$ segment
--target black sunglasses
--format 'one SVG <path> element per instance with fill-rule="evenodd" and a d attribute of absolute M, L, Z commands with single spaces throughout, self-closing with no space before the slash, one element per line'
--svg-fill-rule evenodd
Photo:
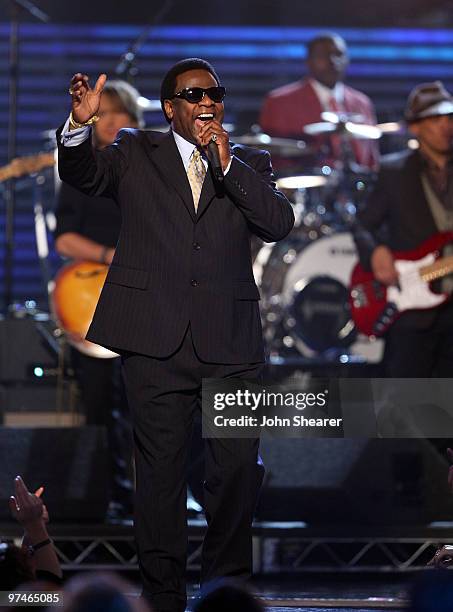
<path fill-rule="evenodd" d="M 191 103 L 200 103 L 206 94 L 213 102 L 218 103 L 222 102 L 226 94 L 226 89 L 222 86 L 214 86 L 204 89 L 200 87 L 186 88 L 174 94 L 172 97 L 173 98 L 177 97 L 182 98 Z"/>

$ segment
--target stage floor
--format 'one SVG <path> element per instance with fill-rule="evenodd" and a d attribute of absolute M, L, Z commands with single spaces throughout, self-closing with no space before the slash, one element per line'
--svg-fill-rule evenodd
<path fill-rule="evenodd" d="M 267 612 L 365 612 L 372 610 L 390 610 L 394 612 L 401 612 L 408 607 L 408 595 L 411 581 L 409 577 L 379 576 L 374 577 L 350 576 L 340 578 L 326 575 L 320 576 L 283 577 L 279 579 L 254 579 L 252 590 L 263 602 Z M 189 588 L 189 608 L 198 592 L 195 585 Z"/>

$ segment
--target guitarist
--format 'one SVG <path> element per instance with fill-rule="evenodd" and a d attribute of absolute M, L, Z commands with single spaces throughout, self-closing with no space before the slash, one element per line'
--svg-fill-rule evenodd
<path fill-rule="evenodd" d="M 106 425 L 112 465 L 111 484 L 111 497 L 107 518 L 116 521 L 129 517 L 132 512 L 132 438 L 126 399 L 121 378 L 119 358 L 111 359 L 101 359 L 87 356 L 72 348 L 72 360 L 80 388 L 88 425 Z M 88 196 L 63 182 L 59 191 L 56 213 L 57 223 L 55 234 L 55 246 L 59 254 L 66 258 L 111 264 L 119 234 L 121 221 L 119 209 L 109 198 Z M 102 95 L 99 112 L 99 120 L 93 127 L 93 146 L 102 149 L 113 143 L 119 130 L 125 127 L 143 127 L 143 115 L 138 103 L 139 92 L 125 82 L 120 80 L 107 82 Z"/>
<path fill-rule="evenodd" d="M 438 232 L 453 231 L 453 100 L 440 81 L 417 85 L 409 95 L 405 115 L 409 130 L 418 141 L 420 148 L 390 155 L 382 164 L 377 183 L 364 209 L 360 215 L 356 239 L 362 265 L 373 272 L 376 279 L 388 286 L 398 282 L 392 251 L 411 251 Z M 451 377 L 453 373 L 453 302 L 448 302 L 435 309 L 412 311 L 402 314 L 387 332 L 383 366 L 385 375 L 391 377 Z M 447 290 L 448 276 L 439 288 L 443 291 Z"/>

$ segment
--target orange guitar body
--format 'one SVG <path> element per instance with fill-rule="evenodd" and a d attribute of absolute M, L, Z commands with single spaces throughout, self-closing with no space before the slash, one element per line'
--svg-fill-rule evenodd
<path fill-rule="evenodd" d="M 51 297 L 53 310 L 58 323 L 66 333 L 70 344 L 86 355 L 101 358 L 112 358 L 117 356 L 115 353 L 88 341 L 85 337 L 92 320 L 97 303 L 109 269 L 107 265 L 86 261 L 78 261 L 67 264 L 60 269 L 55 279 L 55 286 Z"/>

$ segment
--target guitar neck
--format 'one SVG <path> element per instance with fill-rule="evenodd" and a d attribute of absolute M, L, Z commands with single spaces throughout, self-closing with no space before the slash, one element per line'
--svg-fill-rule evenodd
<path fill-rule="evenodd" d="M 7 180 L 11 178 L 13 178 L 14 174 L 12 169 L 11 164 L 8 165 L 1 168 L 0 169 L 0 182 L 6 181 Z"/>
<path fill-rule="evenodd" d="M 40 171 L 43 169 L 54 165 L 55 163 L 54 153 L 41 153 L 36 155 L 14 159 L 8 164 L 0 168 L 0 183 L 7 180 L 35 173 Z"/>
<path fill-rule="evenodd" d="M 453 272 L 453 255 L 450 256 L 442 257 L 432 264 L 424 267 L 420 269 L 420 276 L 425 282 L 429 282 L 443 277 Z"/>

